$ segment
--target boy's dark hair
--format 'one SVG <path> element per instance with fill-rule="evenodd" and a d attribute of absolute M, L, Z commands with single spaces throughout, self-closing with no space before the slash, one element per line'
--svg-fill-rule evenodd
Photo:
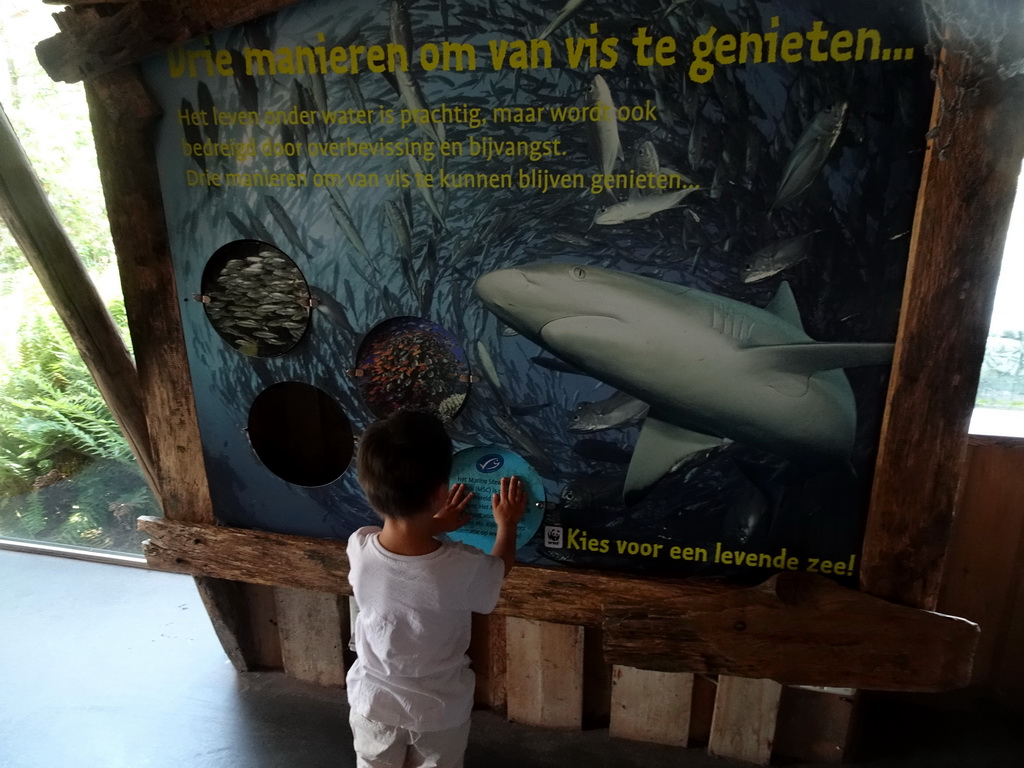
<path fill-rule="evenodd" d="M 360 438 L 357 456 L 358 480 L 374 510 L 379 514 L 394 518 L 408 517 L 424 510 L 429 504 L 439 485 L 447 487 L 452 461 L 452 444 L 440 419 L 429 413 L 413 411 L 401 411 L 372 424 Z"/>

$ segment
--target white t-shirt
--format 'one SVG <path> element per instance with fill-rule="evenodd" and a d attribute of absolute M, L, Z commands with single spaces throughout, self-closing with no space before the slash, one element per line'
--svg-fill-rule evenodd
<path fill-rule="evenodd" d="M 471 613 L 491 613 L 497 602 L 505 573 L 503 561 L 466 544 L 446 541 L 434 552 L 416 557 L 389 553 L 378 541 L 381 527 L 363 527 L 353 533 L 348 542 L 349 577 L 359 609 L 355 625 L 355 644 L 358 658 L 346 677 L 350 708 L 372 721 L 423 732 L 457 728 L 469 719 L 473 704 L 474 679 L 466 652 L 470 641 Z"/>

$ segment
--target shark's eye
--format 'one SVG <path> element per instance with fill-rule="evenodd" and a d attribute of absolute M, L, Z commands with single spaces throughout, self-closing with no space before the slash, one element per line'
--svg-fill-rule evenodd
<path fill-rule="evenodd" d="M 574 280 L 583 281 L 586 277 L 586 271 L 581 267 L 577 266 L 572 268 L 570 273 Z"/>

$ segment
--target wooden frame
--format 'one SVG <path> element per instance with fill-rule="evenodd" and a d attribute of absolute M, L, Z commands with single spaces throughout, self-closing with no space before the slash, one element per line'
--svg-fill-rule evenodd
<path fill-rule="evenodd" d="M 735 682 L 731 674 L 760 677 L 767 668 L 791 682 L 823 679 L 810 673 L 822 658 L 785 673 L 751 652 L 768 634 L 751 631 L 768 617 L 799 617 L 805 632 L 829 629 L 859 643 L 859 664 L 881 662 L 894 687 L 929 690 L 966 683 L 977 630 L 967 623 L 917 610 L 935 608 L 961 478 L 969 421 L 1003 242 L 1024 146 L 1024 133 L 1017 130 L 1020 94 L 996 78 L 987 78 L 962 99 L 963 114 L 930 136 L 913 234 L 903 310 L 862 557 L 861 584 L 865 592 L 911 608 L 903 609 L 836 587 L 825 593 L 809 579 L 748 590 L 684 581 L 669 582 L 539 568 L 516 568 L 499 610 L 518 619 L 603 628 L 605 654 L 626 670 L 631 662 L 657 667 L 657 654 L 642 661 L 623 638 L 654 622 L 663 659 L 679 648 L 696 649 L 727 631 L 715 623 L 701 624 L 700 612 L 737 611 L 731 633 L 748 632 L 732 654 L 711 658 L 696 652 L 687 661 L 687 672 L 722 674 L 710 735 L 712 752 L 763 762 L 780 698 L 776 682 Z M 54 79 L 87 82 L 104 183 L 138 361 L 140 381 L 166 519 L 141 522 L 151 538 L 146 555 L 155 566 L 195 574 L 224 646 L 240 669 L 257 668 L 257 655 L 274 659 L 284 651 L 238 640 L 244 629 L 266 624 L 267 599 L 255 600 L 247 584 L 346 594 L 345 561 L 341 543 L 215 527 L 205 476 L 155 171 L 148 130 L 156 118 L 132 66 L 143 58 L 180 42 L 290 6 L 296 0 L 163 0 L 103 4 L 80 0 L 56 16 L 62 33 L 39 45 L 39 57 Z M 822 600 L 850 607 L 880 625 L 895 615 L 939 663 L 937 675 L 884 660 L 884 650 L 894 652 L 906 634 L 871 645 L 823 608 Z M 951 55 L 939 69 L 935 117 L 965 74 L 966 62 Z M 737 701 L 769 702 L 748 736 L 729 732 Z M 492 641 L 503 632 L 491 632 L 488 672 L 503 689 L 493 702 L 504 705 L 506 672 Z M 275 590 L 277 619 L 289 615 L 296 601 L 324 603 L 306 595 Z M 885 687 L 886 678 L 855 668 L 844 680 L 851 686 Z"/>

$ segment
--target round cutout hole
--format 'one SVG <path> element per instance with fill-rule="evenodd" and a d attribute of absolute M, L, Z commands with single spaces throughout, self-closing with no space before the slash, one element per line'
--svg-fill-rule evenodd
<path fill-rule="evenodd" d="M 253 450 L 266 468 L 282 479 L 297 485 L 311 487 L 326 485 L 340 477 L 350 464 L 354 451 L 353 431 L 350 422 L 339 404 L 323 390 L 305 383 L 290 381 L 272 385 L 258 395 L 251 406 L 248 421 L 248 436 Z"/>
<path fill-rule="evenodd" d="M 201 283 L 202 300 L 207 317 L 218 334 L 231 346 L 242 354 L 258 357 L 273 357 L 286 353 L 294 347 L 304 335 L 310 322 L 309 289 L 303 274 L 292 260 L 275 246 L 255 240 L 242 240 L 230 243 L 217 250 L 209 260 L 203 272 Z"/>
<path fill-rule="evenodd" d="M 452 420 L 462 408 L 469 390 L 469 370 L 467 356 L 454 335 L 440 325 L 419 317 L 399 317 L 389 319 L 377 325 L 367 334 L 358 350 L 355 371 L 363 399 L 370 411 L 379 419 L 403 409 L 433 412 L 446 422 Z"/>

